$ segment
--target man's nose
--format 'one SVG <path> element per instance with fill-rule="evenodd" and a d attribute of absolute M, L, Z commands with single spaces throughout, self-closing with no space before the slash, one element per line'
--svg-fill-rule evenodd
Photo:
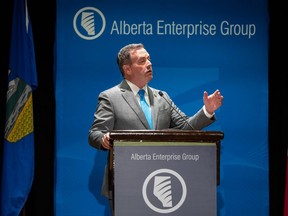
<path fill-rule="evenodd" d="M 151 60 L 147 59 L 147 66 L 151 66 L 152 64 Z"/>

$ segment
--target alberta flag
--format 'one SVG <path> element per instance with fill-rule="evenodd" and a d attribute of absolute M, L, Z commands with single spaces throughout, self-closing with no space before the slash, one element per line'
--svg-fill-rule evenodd
<path fill-rule="evenodd" d="M 18 216 L 24 206 L 30 191 L 33 182 L 34 174 L 34 129 L 32 92 L 37 86 L 37 78 L 33 38 L 31 25 L 29 18 L 27 4 L 26 0 L 14 0 L 14 5 L 12 26 L 9 69 L 8 74 L 8 87 L 6 105 L 6 122 L 3 152 L 2 183 L 1 188 L 1 216 Z"/>

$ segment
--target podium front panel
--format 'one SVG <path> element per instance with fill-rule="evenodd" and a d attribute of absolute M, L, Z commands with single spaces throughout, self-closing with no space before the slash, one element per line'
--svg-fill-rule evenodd
<path fill-rule="evenodd" d="M 216 188 L 217 184 L 216 179 L 216 145 L 212 143 L 180 142 L 129 142 L 114 141 L 114 188 L 115 216 L 126 216 L 130 215 L 141 216 L 167 215 L 172 216 L 185 216 L 189 215 L 202 216 L 216 216 Z"/>

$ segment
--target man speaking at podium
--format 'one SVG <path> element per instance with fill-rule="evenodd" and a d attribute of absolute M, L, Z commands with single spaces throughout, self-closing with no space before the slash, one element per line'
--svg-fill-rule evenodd
<path fill-rule="evenodd" d="M 148 86 L 149 81 L 153 79 L 153 72 L 151 59 L 143 44 L 140 43 L 136 44 L 129 44 L 120 49 L 117 58 L 117 63 L 120 71 L 123 77 L 123 81 L 118 85 L 104 91 L 99 94 L 97 108 L 94 114 L 94 120 L 89 131 L 88 140 L 90 145 L 99 150 L 108 150 L 112 148 L 109 131 L 116 130 L 157 130 L 170 129 L 193 130 L 201 130 L 216 121 L 215 112 L 222 104 L 223 97 L 218 89 L 210 95 L 204 90 L 203 97 L 204 105 L 197 113 L 190 117 L 186 115 L 177 107 L 166 92 Z M 112 192 L 108 188 L 108 171 L 106 166 L 102 188 L 102 194 L 112 201 Z"/>

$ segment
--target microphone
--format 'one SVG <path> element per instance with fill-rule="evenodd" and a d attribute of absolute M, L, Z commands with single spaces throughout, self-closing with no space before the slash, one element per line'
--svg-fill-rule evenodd
<path fill-rule="evenodd" d="M 180 117 L 181 115 L 182 120 L 183 118 L 185 122 L 193 131 L 194 129 L 192 126 L 182 114 L 172 106 L 172 105 L 164 96 L 164 95 L 162 91 L 159 91 L 158 93 L 161 97 L 165 99 L 165 100 L 169 105 L 171 108 L 177 112 Z"/>

